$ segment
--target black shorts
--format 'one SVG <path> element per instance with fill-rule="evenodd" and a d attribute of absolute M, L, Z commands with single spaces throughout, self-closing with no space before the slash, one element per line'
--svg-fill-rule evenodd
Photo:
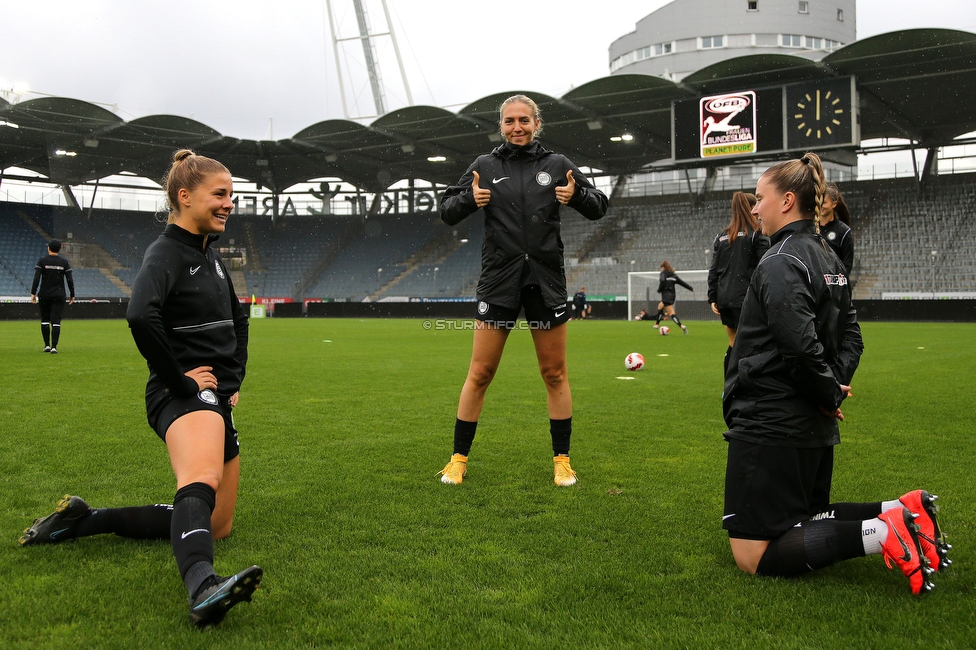
<path fill-rule="evenodd" d="M 38 301 L 41 317 L 41 322 L 55 324 L 60 324 L 66 301 L 65 297 L 47 297 L 45 298 L 39 298 Z"/>
<path fill-rule="evenodd" d="M 722 324 L 732 330 L 737 330 L 742 308 L 733 308 L 729 307 L 720 309 L 720 316 Z"/>
<path fill-rule="evenodd" d="M 723 526 L 732 538 L 763 540 L 775 539 L 803 520 L 824 509 L 829 505 L 833 462 L 833 446 L 810 448 L 779 447 L 760 445 L 729 439 L 725 489 L 725 500 Z"/>
<path fill-rule="evenodd" d="M 228 462 L 239 455 L 238 432 L 234 425 L 231 407 L 227 397 L 221 396 L 208 389 L 199 392 L 191 397 L 173 397 L 167 389 L 164 388 L 147 392 L 146 398 L 147 410 L 147 417 L 149 424 L 161 439 L 165 442 L 167 429 L 179 418 L 192 412 L 206 410 L 218 413 L 224 418 L 224 463 Z"/>
<path fill-rule="evenodd" d="M 539 285 L 527 285 L 521 289 L 519 303 L 514 309 L 490 304 L 484 301 L 479 301 L 477 311 L 476 319 L 498 328 L 507 329 L 515 328 L 520 311 L 524 309 L 525 319 L 531 329 L 551 329 L 568 321 L 572 314 L 566 303 L 551 308 L 547 308 Z"/>

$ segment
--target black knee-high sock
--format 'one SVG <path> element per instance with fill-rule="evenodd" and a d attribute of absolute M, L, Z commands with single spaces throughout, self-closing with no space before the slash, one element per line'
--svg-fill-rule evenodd
<path fill-rule="evenodd" d="M 50 346 L 50 324 L 41 322 L 41 331 L 44 342 L 46 347 Z"/>
<path fill-rule="evenodd" d="M 728 373 L 728 366 L 729 358 L 732 352 L 732 348 L 733 347 L 729 346 L 725 354 L 723 361 L 723 369 L 724 367 L 723 379 Z"/>
<path fill-rule="evenodd" d="M 478 422 L 469 422 L 456 419 L 454 434 L 454 449 L 453 453 L 465 456 L 469 454 L 476 432 Z"/>
<path fill-rule="evenodd" d="M 213 565 L 214 556 L 211 517 L 215 504 L 215 490 L 207 484 L 197 482 L 184 486 L 178 490 L 174 499 L 170 537 L 173 550 L 181 574 L 191 599 L 195 594 L 202 583 L 214 574 Z"/>
<path fill-rule="evenodd" d="M 681 322 L 676 313 L 672 313 L 670 317 L 673 322 L 680 327 L 682 327 Z"/>
<path fill-rule="evenodd" d="M 56 348 L 58 344 L 60 336 L 61 330 L 61 326 L 58 322 L 52 325 L 51 340 L 51 347 Z"/>
<path fill-rule="evenodd" d="M 572 430 L 572 417 L 560 420 L 550 419 L 550 430 L 552 441 L 552 446 L 554 455 L 569 455 Z"/>
<path fill-rule="evenodd" d="M 855 503 L 840 502 L 838 503 L 832 503 L 822 512 L 814 515 L 811 519 L 835 519 L 841 521 L 861 521 L 876 518 L 882 513 L 882 502 Z"/>
<path fill-rule="evenodd" d="M 76 538 L 100 534 L 113 533 L 122 537 L 137 539 L 166 539 L 170 537 L 173 506 L 161 504 L 133 507 L 93 509 L 91 515 L 81 521 L 76 530 Z"/>
<path fill-rule="evenodd" d="M 864 555 L 860 521 L 842 521 L 827 519 L 816 521 L 808 521 L 802 522 L 779 537 L 771 541 L 759 563 L 756 575 L 789 577 L 796 576 L 832 565 L 840 561 Z"/>
<path fill-rule="evenodd" d="M 665 314 L 663 310 L 659 310 L 656 316 L 656 324 L 659 324 L 664 316 L 665 316 Z"/>

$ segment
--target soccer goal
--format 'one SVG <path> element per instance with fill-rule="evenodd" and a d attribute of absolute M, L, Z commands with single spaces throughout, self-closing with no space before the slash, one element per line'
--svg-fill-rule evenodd
<path fill-rule="evenodd" d="M 660 295 L 657 291 L 660 277 L 660 271 L 646 271 L 642 272 L 629 272 L 627 281 L 628 291 L 628 320 L 632 320 L 642 309 L 646 309 L 651 315 L 656 314 Z M 704 270 L 676 270 L 676 274 L 685 282 L 694 287 L 694 293 L 690 292 L 680 285 L 676 285 L 676 295 L 679 300 L 707 300 L 707 283 L 708 269 Z"/>

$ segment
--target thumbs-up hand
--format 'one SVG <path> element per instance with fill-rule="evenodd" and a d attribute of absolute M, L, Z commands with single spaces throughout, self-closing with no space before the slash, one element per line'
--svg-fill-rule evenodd
<path fill-rule="evenodd" d="M 475 171 L 473 173 L 472 190 L 474 199 L 477 207 L 481 208 L 488 204 L 490 200 L 491 192 L 490 190 L 479 187 L 480 177 L 479 172 Z"/>
<path fill-rule="evenodd" d="M 572 168 L 566 172 L 567 185 L 563 186 L 557 186 L 555 190 L 557 201 L 563 205 L 567 205 L 574 195 L 576 190 L 576 183 L 573 177 Z"/>

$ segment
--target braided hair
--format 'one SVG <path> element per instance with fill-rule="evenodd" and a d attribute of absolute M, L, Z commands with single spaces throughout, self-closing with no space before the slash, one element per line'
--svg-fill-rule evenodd
<path fill-rule="evenodd" d="M 782 193 L 791 192 L 795 195 L 798 209 L 804 219 L 813 219 L 817 233 L 819 234 L 819 218 L 823 210 L 823 203 L 827 188 L 824 171 L 820 157 L 815 153 L 807 152 L 801 158 L 779 163 L 766 170 L 763 174 L 773 186 Z"/>

